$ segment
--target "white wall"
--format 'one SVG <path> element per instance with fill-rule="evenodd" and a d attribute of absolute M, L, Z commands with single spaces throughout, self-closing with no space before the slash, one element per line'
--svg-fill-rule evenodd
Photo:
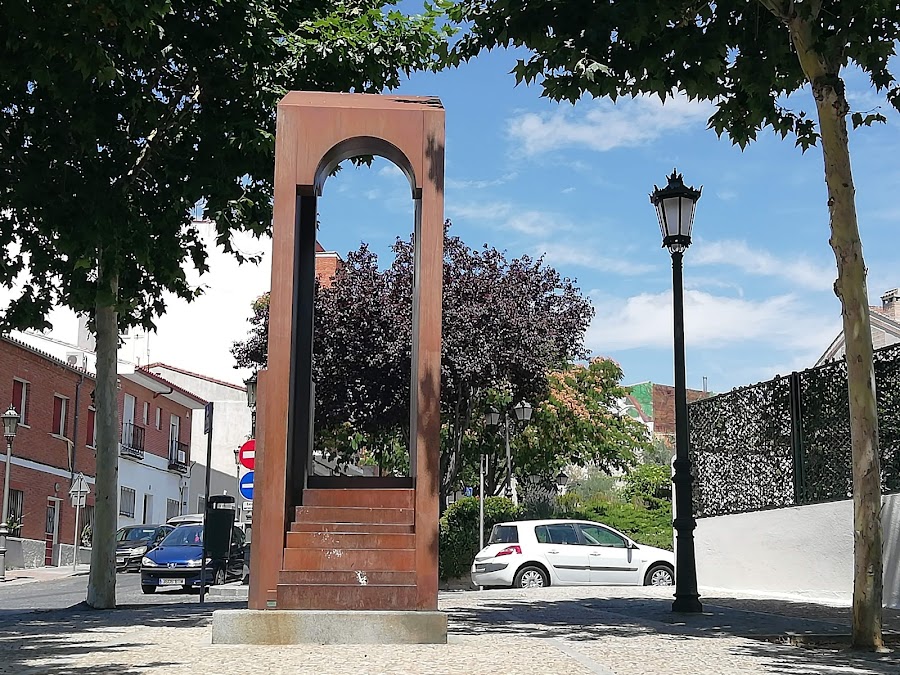
<path fill-rule="evenodd" d="M 702 587 L 847 603 L 851 603 L 853 580 L 853 533 L 852 500 L 699 519 L 695 533 L 698 584 Z M 900 608 L 900 493 L 883 498 L 884 603 L 887 607 Z"/>
<path fill-rule="evenodd" d="M 160 365 L 151 370 L 176 385 L 214 404 L 210 494 L 225 494 L 236 497 L 237 519 L 242 519 L 244 513 L 237 485 L 238 473 L 234 452 L 250 437 L 251 425 L 251 411 L 247 404 L 246 392 L 242 389 Z M 203 432 L 204 416 L 200 410 L 193 415 L 191 434 L 191 460 L 193 464 L 189 476 L 189 492 L 187 513 L 196 513 L 198 509 L 198 497 L 205 494 L 205 479 L 208 438 Z"/>
<path fill-rule="evenodd" d="M 118 527 L 136 524 L 160 524 L 166 521 L 167 509 L 167 498 L 181 502 L 181 486 L 185 479 L 180 475 L 168 470 L 168 459 L 145 452 L 143 461 L 135 461 L 119 456 L 118 472 L 119 498 L 121 498 L 121 487 L 135 489 L 135 502 L 134 517 L 118 516 Z M 152 495 L 152 513 L 145 516 L 143 512 L 144 498 L 146 494 Z"/>

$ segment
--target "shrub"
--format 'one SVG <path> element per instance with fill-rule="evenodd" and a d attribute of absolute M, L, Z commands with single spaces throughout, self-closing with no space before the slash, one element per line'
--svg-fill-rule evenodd
<path fill-rule="evenodd" d="M 602 503 L 590 508 L 591 519 L 604 523 L 630 537 L 639 543 L 673 551 L 673 539 L 671 505 L 661 500 L 654 500 L 654 509 L 629 503 L 624 504 Z"/>
<path fill-rule="evenodd" d="M 627 500 L 653 498 L 662 498 L 671 492 L 671 467 L 652 464 L 643 464 L 631 471 L 625 478 L 626 485 L 624 493 Z"/>
<path fill-rule="evenodd" d="M 439 573 L 442 580 L 464 577 L 469 574 L 473 560 L 478 550 L 479 537 L 478 533 L 479 511 L 478 498 L 466 497 L 458 500 L 447 508 L 440 521 L 439 542 Z M 487 497 L 484 504 L 485 520 L 485 541 L 487 541 L 493 524 L 519 519 L 519 510 L 510 499 L 503 497 Z"/>

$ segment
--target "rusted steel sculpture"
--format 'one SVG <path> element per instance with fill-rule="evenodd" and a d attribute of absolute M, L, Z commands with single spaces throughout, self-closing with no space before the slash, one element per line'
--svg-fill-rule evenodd
<path fill-rule="evenodd" d="M 253 609 L 376 610 L 436 610 L 438 581 L 439 415 L 443 230 L 444 109 L 437 98 L 300 92 L 291 92 L 279 103 L 277 116 L 273 250 L 267 369 L 259 373 L 257 447 L 249 608 Z M 312 475 L 314 406 L 312 373 L 314 272 L 317 201 L 326 179 L 339 162 L 360 155 L 380 155 L 394 162 L 409 179 L 415 207 L 415 250 L 410 418 L 410 476 L 406 478 L 325 477 Z"/>

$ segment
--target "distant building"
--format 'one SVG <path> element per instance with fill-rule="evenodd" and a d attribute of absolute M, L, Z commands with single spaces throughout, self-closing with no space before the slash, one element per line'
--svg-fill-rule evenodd
<path fill-rule="evenodd" d="M 669 441 L 673 441 L 675 432 L 675 390 L 673 386 L 657 384 L 649 381 L 626 386 L 627 395 L 625 401 L 624 412 L 632 417 L 645 423 L 655 437 L 661 437 Z M 688 403 L 707 397 L 710 393 L 700 390 L 687 389 L 687 396 Z"/>
<path fill-rule="evenodd" d="M 95 387 L 94 373 L 12 337 L 0 338 L 0 371 L 8 375 L 0 383 L 0 400 L 19 411 L 21 420 L 13 446 L 8 507 L 15 541 L 11 547 L 10 566 L 52 565 L 70 561 L 75 537 L 88 538 L 93 519 L 96 454 L 96 413 L 92 398 Z M 151 374 L 138 371 L 119 375 L 118 406 L 121 423 L 118 448 L 118 525 L 161 522 L 182 512 L 186 483 L 183 479 L 190 466 L 191 410 L 204 407 L 204 401 Z M 79 533 L 75 533 L 75 510 L 68 499 L 73 477 L 83 472 L 91 489 L 79 523 Z M 5 452 L 0 455 L 0 468 L 5 462 Z"/>
<path fill-rule="evenodd" d="M 870 319 L 873 348 L 877 349 L 900 342 L 900 288 L 895 288 L 884 293 L 881 297 L 882 303 L 881 307 L 870 306 Z M 842 358 L 845 353 L 845 343 L 843 331 L 841 331 L 815 365 L 821 365 L 829 361 Z"/>

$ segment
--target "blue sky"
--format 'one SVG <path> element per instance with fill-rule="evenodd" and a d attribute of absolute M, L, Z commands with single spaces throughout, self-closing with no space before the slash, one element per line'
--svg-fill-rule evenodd
<path fill-rule="evenodd" d="M 664 106 L 652 99 L 556 104 L 541 98 L 539 87 L 513 86 L 514 54 L 498 50 L 445 73 L 414 75 L 399 91 L 442 98 L 447 119 L 446 214 L 454 222 L 453 231 L 474 247 L 486 242 L 513 255 L 541 255 L 564 275 L 574 277 L 597 311 L 585 341 L 592 353 L 613 357 L 623 365 L 626 384 L 645 380 L 672 383 L 671 268 L 647 194 L 677 166 L 688 184 L 704 187 L 695 218 L 694 243 L 685 256 L 688 385 L 700 389 L 705 375 L 712 391 L 721 391 L 813 365 L 840 330 L 840 306 L 831 289 L 835 276 L 834 258 L 828 243 L 828 224 L 821 149 L 805 153 L 767 132 L 744 152 L 705 128 L 711 106 L 675 99 Z M 241 266 L 222 254 L 211 257 L 211 273 L 200 279 L 207 293 L 191 305 L 174 301 L 149 340 L 139 337 L 125 345 L 141 360 L 161 361 L 235 382 L 249 374 L 235 371 L 228 347 L 246 334 L 250 302 L 269 287 L 269 243 L 237 239 L 241 249 L 265 255 L 260 267 Z M 884 104 L 889 123 L 850 134 L 861 230 L 869 276 L 870 304 L 880 304 L 879 295 L 900 285 L 898 258 L 900 119 Z M 389 244 L 412 229 L 412 205 L 406 180 L 384 159 L 369 168 L 348 167 L 327 182 L 320 204 L 320 243 L 343 254 L 365 240 L 387 261 Z M 882 103 L 855 72 L 848 72 L 848 90 L 853 110 L 866 111 Z M 55 313 L 55 336 L 74 340 L 74 318 Z M 812 109 L 811 94 L 804 90 L 789 102 L 794 109 Z"/>
<path fill-rule="evenodd" d="M 415 75 L 400 92 L 440 96 L 447 114 L 447 162 L 446 215 L 453 220 L 453 231 L 474 247 L 486 241 L 512 255 L 541 255 L 564 275 L 574 277 L 597 311 L 586 340 L 591 353 L 611 356 L 623 365 L 626 382 L 672 382 L 671 268 L 647 194 L 677 166 L 688 184 L 704 187 L 695 218 L 694 243 L 685 256 L 686 330 L 689 386 L 700 388 L 705 375 L 712 390 L 719 391 L 812 365 L 840 329 L 840 306 L 831 289 L 837 271 L 828 240 L 828 221 L 821 149 L 803 152 L 767 131 L 743 152 L 705 127 L 712 106 L 678 98 L 664 105 L 653 99 L 556 104 L 541 98 L 539 87 L 514 86 L 512 52 L 488 53 L 454 71 Z M 894 191 L 900 182 L 898 116 L 885 107 L 890 124 L 853 132 L 850 138 L 871 304 L 885 291 L 900 285 L 897 236 L 900 208 Z M 384 255 L 394 236 L 410 232 L 412 212 L 406 180 L 385 160 L 369 168 L 348 168 L 327 182 L 321 202 L 320 240 L 326 248 L 344 252 L 365 241 Z M 850 72 L 849 89 L 853 110 L 869 110 L 879 103 L 860 76 Z M 811 95 L 801 91 L 790 105 L 812 109 Z"/>

